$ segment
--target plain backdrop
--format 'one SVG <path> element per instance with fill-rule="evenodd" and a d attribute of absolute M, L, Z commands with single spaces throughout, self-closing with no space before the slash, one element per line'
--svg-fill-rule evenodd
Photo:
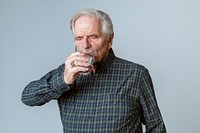
<path fill-rule="evenodd" d="M 153 80 L 157 99 L 162 115 L 169 133 L 196 133 L 200 131 L 200 96 L 199 98 L 200 90 L 200 20 L 200 0 L 125 0 L 121 1 L 111 0 L 108 1 L 98 0 L 6 0 L 0 0 L 0 133 L 62 133 L 62 126 L 58 107 L 56 101 L 52 101 L 40 107 L 28 107 L 21 103 L 21 93 L 24 88 L 30 81 L 38 79 L 46 73 L 53 69 L 58 67 L 74 50 L 73 36 L 70 30 L 69 25 L 70 18 L 77 12 L 85 8 L 94 8 L 102 10 L 108 13 L 112 19 L 114 26 L 115 35 L 113 47 L 116 55 L 123 58 L 146 66 L 149 70 Z"/>

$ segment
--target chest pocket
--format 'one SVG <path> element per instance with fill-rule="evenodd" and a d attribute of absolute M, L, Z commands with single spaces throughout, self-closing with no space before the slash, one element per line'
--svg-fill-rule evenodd
<path fill-rule="evenodd" d="M 100 96 L 97 101 L 97 105 L 96 105 L 98 109 L 96 113 L 98 119 L 109 122 L 109 121 L 113 123 L 113 122 L 116 123 L 121 124 L 119 123 L 124 123 L 125 121 L 134 120 L 134 117 L 138 117 L 138 113 L 140 113 L 140 107 L 138 103 L 137 103 L 135 99 L 129 96 L 127 95 L 129 94 L 108 94 L 110 95 Z"/>

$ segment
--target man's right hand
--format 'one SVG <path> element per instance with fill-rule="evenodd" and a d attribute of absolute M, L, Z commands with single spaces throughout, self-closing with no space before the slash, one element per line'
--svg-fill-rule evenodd
<path fill-rule="evenodd" d="M 89 59 L 82 54 L 78 52 L 74 52 L 76 53 L 72 53 L 66 60 L 65 63 L 64 78 L 65 83 L 69 85 L 73 83 L 80 74 L 80 73 L 85 72 L 87 72 L 89 69 L 90 64 L 88 63 L 89 61 Z"/>

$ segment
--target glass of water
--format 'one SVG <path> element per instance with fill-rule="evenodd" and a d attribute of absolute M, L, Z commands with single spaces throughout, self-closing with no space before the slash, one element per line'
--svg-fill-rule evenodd
<path fill-rule="evenodd" d="M 92 48 L 86 49 L 82 48 L 82 46 L 80 45 L 76 46 L 75 47 L 75 52 L 79 52 L 84 56 L 88 58 L 89 58 L 89 62 L 88 63 L 90 64 L 89 69 L 87 72 L 82 72 L 79 74 L 83 75 L 87 75 L 91 73 L 92 72 L 92 68 L 94 63 L 95 53 L 96 55 L 96 50 L 95 49 L 91 47 Z"/>

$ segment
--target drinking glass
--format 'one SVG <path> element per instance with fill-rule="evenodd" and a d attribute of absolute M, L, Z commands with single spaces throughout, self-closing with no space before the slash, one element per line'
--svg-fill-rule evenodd
<path fill-rule="evenodd" d="M 79 46 L 75 46 L 75 52 L 79 52 L 83 55 L 82 56 L 88 57 L 86 58 L 89 58 L 89 62 L 88 63 L 90 64 L 89 69 L 87 72 L 82 72 L 79 74 L 83 75 L 87 75 L 91 73 L 92 72 L 92 68 L 94 63 L 94 59 L 96 52 L 96 50 L 95 49 L 91 47 L 92 48 L 86 49 L 82 48 L 81 45 Z"/>

